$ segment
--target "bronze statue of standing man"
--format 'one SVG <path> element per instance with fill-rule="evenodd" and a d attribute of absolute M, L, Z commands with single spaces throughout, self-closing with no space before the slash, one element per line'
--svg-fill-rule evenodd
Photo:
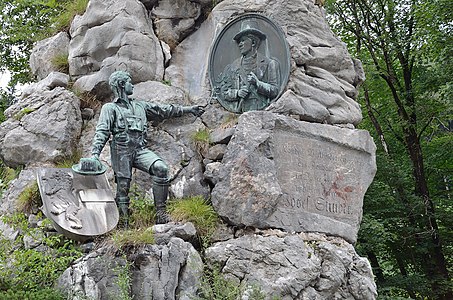
<path fill-rule="evenodd" d="M 169 222 L 169 217 L 166 211 L 166 203 L 168 195 L 169 180 L 168 175 L 168 166 L 160 157 L 146 147 L 147 122 L 181 116 L 186 113 L 191 113 L 196 116 L 200 116 L 205 111 L 199 106 L 183 106 L 168 104 L 164 105 L 150 102 L 136 100 L 129 97 L 134 92 L 130 74 L 123 71 L 117 71 L 110 75 L 109 84 L 115 96 L 113 101 L 102 106 L 92 145 L 92 156 L 97 160 L 107 141 L 112 137 L 110 144 L 112 165 L 117 186 L 115 199 L 120 213 L 120 220 L 127 228 L 127 222 L 129 215 L 129 193 L 133 167 L 153 175 L 153 193 L 156 210 L 156 223 L 160 224 Z"/>

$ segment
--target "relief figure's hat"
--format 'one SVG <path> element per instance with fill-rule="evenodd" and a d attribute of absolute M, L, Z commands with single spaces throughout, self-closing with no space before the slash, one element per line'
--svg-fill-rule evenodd
<path fill-rule="evenodd" d="M 251 34 L 255 35 L 261 39 L 262 40 L 266 39 L 266 35 L 261 31 L 258 29 L 258 24 L 256 20 L 249 19 L 245 19 L 241 24 L 241 30 L 235 35 L 233 39 L 237 42 L 239 42 L 240 38 L 245 35 Z"/>

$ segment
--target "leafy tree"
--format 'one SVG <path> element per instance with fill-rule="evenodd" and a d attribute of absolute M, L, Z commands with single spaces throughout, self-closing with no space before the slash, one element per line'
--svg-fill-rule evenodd
<path fill-rule="evenodd" d="M 25 83 L 29 82 L 33 79 L 28 64 L 31 51 L 34 43 L 61 30 L 67 30 L 74 15 L 84 12 L 89 0 L 78 0 L 74 1 L 66 0 L 1 0 L 0 5 L 0 72 L 7 70 L 13 75 L 9 86 L 14 86 L 18 83 Z"/>
<path fill-rule="evenodd" d="M 451 123 L 453 119 L 451 102 L 452 90 L 452 22 L 453 2 L 445 0 L 345 0 L 330 3 L 328 7 L 332 24 L 343 40 L 347 42 L 351 52 L 358 56 L 363 62 L 367 77 L 360 97 L 366 116 L 362 126 L 373 133 L 378 144 L 377 162 L 378 173 L 365 198 L 364 208 L 365 212 L 363 225 L 360 234 L 358 248 L 368 256 L 374 268 L 381 295 L 417 298 L 422 297 L 432 299 L 453 299 L 451 277 L 452 241 L 451 222 L 448 216 L 452 209 L 450 194 L 453 167 L 451 153 L 453 142 Z"/>

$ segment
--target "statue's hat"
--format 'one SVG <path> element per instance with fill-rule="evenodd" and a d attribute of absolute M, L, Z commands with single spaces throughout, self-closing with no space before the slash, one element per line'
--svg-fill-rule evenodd
<path fill-rule="evenodd" d="M 98 159 L 94 158 L 81 158 L 78 164 L 76 164 L 72 166 L 72 170 L 77 173 L 83 175 L 100 175 L 106 172 L 107 168 L 104 164 L 101 163 Z"/>
<path fill-rule="evenodd" d="M 235 35 L 233 39 L 237 42 L 239 42 L 239 39 L 243 36 L 248 34 L 252 34 L 257 36 L 258 37 L 262 40 L 266 39 L 266 35 L 261 31 L 258 29 L 258 24 L 256 20 L 248 19 L 246 19 L 241 22 L 241 28 L 239 32 Z"/>

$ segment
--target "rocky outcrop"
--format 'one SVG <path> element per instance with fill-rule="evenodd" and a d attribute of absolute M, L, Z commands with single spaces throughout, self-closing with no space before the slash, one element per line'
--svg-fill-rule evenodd
<path fill-rule="evenodd" d="M 195 296 L 203 268 L 203 263 L 200 256 L 191 244 L 180 238 L 192 239 L 195 232 L 193 226 L 179 226 L 157 225 L 152 229 L 155 233 L 157 244 L 140 246 L 126 253 L 112 247 L 106 246 L 92 252 L 78 261 L 64 272 L 58 283 L 59 288 L 72 297 L 82 296 L 92 299 L 112 299 L 116 295 L 128 296 L 133 295 L 135 299 L 173 299 L 190 300 Z"/>
<path fill-rule="evenodd" d="M 361 219 L 363 197 L 376 172 L 375 155 L 375 146 L 367 131 L 344 128 L 298 121 L 288 117 L 261 111 L 263 112 L 248 112 L 241 115 L 234 134 L 227 148 L 215 180 L 216 184 L 212 192 L 212 203 L 219 214 L 234 226 L 250 226 L 258 228 L 281 228 L 288 232 L 297 231 L 322 232 L 340 236 L 355 244 Z"/>
<path fill-rule="evenodd" d="M 81 132 L 82 122 L 81 123 L 80 100 L 73 93 L 68 91 L 63 88 L 58 87 L 50 91 L 44 91 L 35 93 L 8 108 L 4 114 L 9 118 L 0 125 L 0 156 L 5 163 L 10 166 L 29 165 L 35 163 L 39 163 L 54 162 L 72 154 L 76 150 L 77 142 Z"/>
<path fill-rule="evenodd" d="M 56 35 L 52 37 L 39 41 L 35 44 L 32 50 L 30 57 L 30 68 L 33 74 L 39 80 L 46 78 L 51 72 L 56 71 L 60 71 L 55 64 L 55 60 L 59 57 L 67 57 L 68 53 L 68 48 L 70 39 L 66 32 L 61 32 Z"/>
<path fill-rule="evenodd" d="M 145 7 L 137 0 L 122 1 L 116 0 L 91 0 L 84 15 L 75 17 L 71 25 L 70 32 L 71 38 L 69 46 L 69 70 L 71 77 L 75 80 L 74 87 L 83 92 L 91 92 L 103 98 L 111 95 L 108 84 L 108 77 L 114 70 L 126 70 L 130 72 L 135 82 L 153 80 L 162 81 L 164 68 L 163 61 L 163 54 L 160 43 L 154 33 L 151 21 L 148 17 Z"/>
<path fill-rule="evenodd" d="M 254 284 L 260 287 L 266 299 L 375 299 L 377 295 L 369 261 L 358 256 L 352 246 L 341 239 L 330 238 L 317 234 L 290 234 L 274 230 L 257 234 L 249 233 L 235 239 L 217 243 L 206 250 L 206 259 L 208 263 L 220 268 L 222 273 L 236 281 L 243 283 L 251 289 Z"/>
<path fill-rule="evenodd" d="M 21 95 L 21 99 L 27 97 L 34 93 L 43 91 L 47 90 L 51 90 L 57 87 L 67 88 L 69 83 L 69 75 L 60 72 L 52 71 L 42 80 L 36 83 L 31 84 L 23 88 Z"/>

